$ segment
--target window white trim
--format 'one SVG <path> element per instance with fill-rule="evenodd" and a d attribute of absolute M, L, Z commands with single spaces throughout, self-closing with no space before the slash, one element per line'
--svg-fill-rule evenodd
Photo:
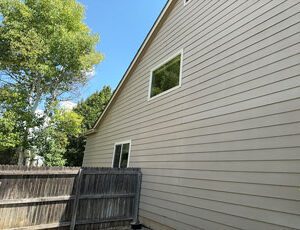
<path fill-rule="evenodd" d="M 112 165 L 111 167 L 113 168 L 115 158 L 115 154 L 116 146 L 118 145 L 129 144 L 128 156 L 127 165 L 127 169 L 129 166 L 130 157 L 131 149 L 131 140 L 125 140 L 127 141 L 118 142 L 114 144 L 113 154 L 112 161 Z M 119 166 L 120 164 L 120 160 L 122 156 L 122 147 L 121 149 L 120 157 L 119 162 Z"/>
<path fill-rule="evenodd" d="M 193 0 L 184 0 L 184 6 L 191 2 Z"/>
<path fill-rule="evenodd" d="M 153 68 L 151 69 L 150 74 L 149 84 L 148 91 L 148 101 L 152 100 L 157 98 L 181 87 L 182 80 L 182 76 L 183 58 L 183 49 L 179 50 L 181 51 L 178 51 L 159 64 Z M 151 96 L 151 92 L 152 80 L 153 72 L 160 67 L 168 62 L 180 54 L 181 55 L 180 60 L 180 66 L 179 79 L 179 83 L 178 85 L 171 88 L 167 90 L 152 97 Z"/>

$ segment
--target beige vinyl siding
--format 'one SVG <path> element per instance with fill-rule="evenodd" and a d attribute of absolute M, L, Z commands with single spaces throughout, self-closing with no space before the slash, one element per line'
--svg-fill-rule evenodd
<path fill-rule="evenodd" d="M 300 1 L 262 0 L 258 1 L 236 0 L 221 1 L 215 0 L 193 0 L 185 6 L 181 0 L 175 0 L 162 25 L 120 91 L 101 121 L 96 133 L 88 136 L 83 166 L 104 166 L 111 167 L 113 154 L 114 143 L 130 139 L 132 144 L 129 165 L 133 167 L 142 167 L 143 179 L 140 212 L 141 216 L 172 228 L 181 230 L 204 229 L 300 229 L 300 53 Z M 150 70 L 181 50 L 183 50 L 182 84 L 180 88 L 152 100 L 148 101 Z"/>

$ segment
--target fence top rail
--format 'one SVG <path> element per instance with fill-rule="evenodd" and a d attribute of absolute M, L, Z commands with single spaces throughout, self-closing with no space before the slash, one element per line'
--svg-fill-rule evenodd
<path fill-rule="evenodd" d="M 139 171 L 142 169 L 133 167 L 125 168 L 120 168 L 104 167 L 81 167 L 82 169 L 89 170 L 102 170 L 117 171 Z"/>
<path fill-rule="evenodd" d="M 54 170 L 58 171 L 71 170 L 78 170 L 81 168 L 79 167 L 60 167 L 56 166 L 52 167 L 48 166 L 43 166 L 39 167 L 35 166 L 28 166 L 10 165 L 0 165 L 0 171 L 13 170 L 31 171 L 33 170 L 36 171 L 43 171 Z"/>
<path fill-rule="evenodd" d="M 0 165 L 0 175 L 58 175 L 62 174 L 67 175 L 76 175 L 78 172 L 80 168 L 78 167 L 29 167 L 25 166 L 9 165 Z"/>
<path fill-rule="evenodd" d="M 140 168 L 117 168 L 99 167 L 82 167 L 84 174 L 102 174 L 106 173 L 113 174 L 137 174 L 142 171 L 141 170 Z"/>
<path fill-rule="evenodd" d="M 30 175 L 34 176 L 43 175 L 50 175 L 48 176 L 55 175 L 69 175 L 71 176 L 76 175 L 78 174 L 78 170 L 76 171 L 69 170 L 63 171 L 23 171 L 19 170 L 9 171 L 1 171 L 0 169 L 0 176 L 4 175 L 11 176 L 23 176 Z"/>
<path fill-rule="evenodd" d="M 125 175 L 128 174 L 137 174 L 141 173 L 141 169 L 139 168 L 126 168 L 122 169 L 116 168 L 92 167 L 81 167 L 83 168 L 75 167 L 29 167 L 25 166 L 7 165 L 0 165 L 0 176 L 3 175 L 42 175 L 74 175 L 78 174 L 80 169 L 82 169 L 83 173 L 86 174 L 121 174 Z"/>

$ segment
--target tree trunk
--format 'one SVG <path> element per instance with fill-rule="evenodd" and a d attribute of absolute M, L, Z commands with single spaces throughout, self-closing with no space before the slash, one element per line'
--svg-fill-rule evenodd
<path fill-rule="evenodd" d="M 23 166 L 24 164 L 24 154 L 23 147 L 21 146 L 17 148 L 16 152 L 18 155 L 18 164 L 19 166 Z"/>
<path fill-rule="evenodd" d="M 17 149 L 18 157 L 19 155 L 18 161 L 18 165 L 20 166 L 24 166 L 26 165 L 26 161 L 27 153 L 28 151 L 26 146 L 28 146 L 29 136 L 29 129 L 30 128 L 26 127 L 24 135 L 24 140 L 23 138 L 22 146 L 18 147 Z"/>

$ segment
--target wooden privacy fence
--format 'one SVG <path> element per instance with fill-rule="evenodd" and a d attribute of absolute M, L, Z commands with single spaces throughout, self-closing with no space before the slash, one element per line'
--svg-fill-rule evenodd
<path fill-rule="evenodd" d="M 0 229 L 66 229 L 102 229 L 126 227 L 130 226 L 130 222 L 138 223 L 138 209 L 141 181 L 141 170 L 134 168 L 124 169 L 100 168 L 51 168 L 45 167 L 37 168 L 33 168 L 14 166 L 0 166 Z"/>

